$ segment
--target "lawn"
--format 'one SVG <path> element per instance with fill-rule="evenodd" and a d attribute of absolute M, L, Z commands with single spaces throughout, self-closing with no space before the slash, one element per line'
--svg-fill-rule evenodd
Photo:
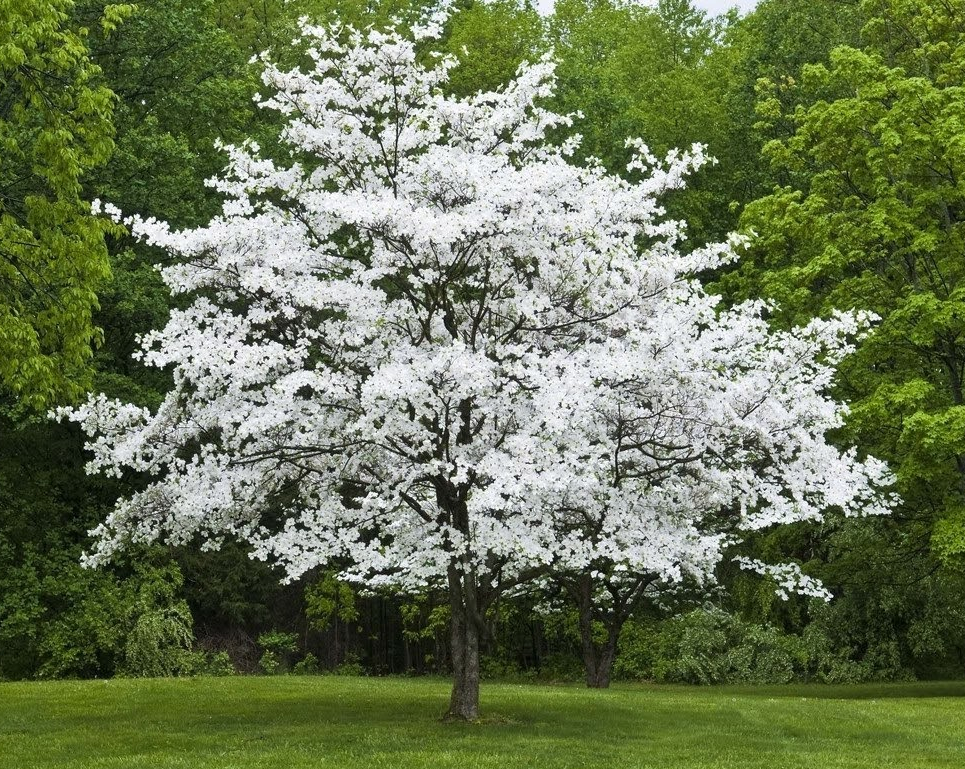
<path fill-rule="evenodd" d="M 588 691 L 580 688 L 486 683 L 483 690 L 484 721 L 473 724 L 442 724 L 438 719 L 446 704 L 447 684 L 441 680 L 322 677 L 239 677 L 0 684 L 0 766 L 4 769 L 186 767 L 194 769 L 320 768 L 499 767 L 656 767 L 678 769 L 693 767 L 760 767 L 764 769 L 852 767 L 965 767 L 965 683 L 824 687 L 705 688 L 625 686 L 606 691 Z"/>

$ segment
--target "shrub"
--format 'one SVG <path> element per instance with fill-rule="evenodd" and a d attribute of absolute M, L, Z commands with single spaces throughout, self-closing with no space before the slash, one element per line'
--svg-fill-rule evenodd
<path fill-rule="evenodd" d="M 582 680 L 584 676 L 584 670 L 582 662 L 572 654 L 558 652 L 546 655 L 541 661 L 537 677 L 542 681 L 563 682 L 573 682 Z"/>
<path fill-rule="evenodd" d="M 319 661 L 317 657 L 312 653 L 308 652 L 303 659 L 294 665 L 291 672 L 298 675 L 318 675 L 321 671 Z"/>
<path fill-rule="evenodd" d="M 290 658 L 296 649 L 297 638 L 295 634 L 273 630 L 262 634 L 258 638 L 258 645 L 264 650 L 259 662 L 260 671 L 268 676 L 285 672 L 290 668 Z"/>
<path fill-rule="evenodd" d="M 202 673 L 204 675 L 220 677 L 234 675 L 236 671 L 228 653 L 224 651 L 220 651 L 206 655 L 205 664 Z"/>
<path fill-rule="evenodd" d="M 504 655 L 496 654 L 487 654 L 480 657 L 480 675 L 482 679 L 489 680 L 518 680 L 525 676 L 518 664 Z"/>
<path fill-rule="evenodd" d="M 170 563 L 159 568 L 144 564 L 136 569 L 142 580 L 137 595 L 129 614 L 130 628 L 125 642 L 123 660 L 120 670 L 121 674 L 138 677 L 159 677 L 191 672 L 192 662 L 190 651 L 193 640 L 193 620 L 187 603 L 178 596 L 183 580 L 176 564 Z"/>
<path fill-rule="evenodd" d="M 661 622 L 632 622 L 627 624 L 621 637 L 620 652 L 614 667 L 614 676 L 618 678 L 700 684 L 739 683 L 786 683 L 806 676 L 809 659 L 807 646 L 800 637 L 784 634 L 774 627 L 754 625 L 716 608 L 693 611 Z"/>
<path fill-rule="evenodd" d="M 350 652 L 346 654 L 343 663 L 337 666 L 333 671 L 335 675 L 344 676 L 361 676 L 365 675 L 365 670 L 358 655 Z"/>

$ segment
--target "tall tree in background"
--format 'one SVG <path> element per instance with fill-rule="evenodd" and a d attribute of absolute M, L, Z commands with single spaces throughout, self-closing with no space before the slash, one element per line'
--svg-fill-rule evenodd
<path fill-rule="evenodd" d="M 496 0 L 492 2 L 475 1 L 450 16 L 442 43 L 444 50 L 458 59 L 459 64 L 451 73 L 447 88 L 453 93 L 464 96 L 479 91 L 491 91 L 507 84 L 514 77 L 521 63 L 536 61 L 548 47 L 543 34 L 543 22 L 531 3 L 518 0 Z"/>
<path fill-rule="evenodd" d="M 641 136 L 656 155 L 697 142 L 707 145 L 709 154 L 720 161 L 720 167 L 707 166 L 696 176 L 686 189 L 669 197 L 666 205 L 673 216 L 687 219 L 690 234 L 696 242 L 725 238 L 737 221 L 729 209 L 732 192 L 726 184 L 747 152 L 746 136 L 737 140 L 729 130 L 732 122 L 726 111 L 733 64 L 717 50 L 729 23 L 726 19 L 710 19 L 689 0 L 662 2 L 655 7 L 609 0 L 560 0 L 548 24 L 548 37 L 559 60 L 559 88 L 554 106 L 563 113 L 578 112 L 585 116 L 575 124 L 584 137 L 576 157 L 598 157 L 611 172 L 625 174 L 630 152 L 624 145 L 625 136 Z"/>
<path fill-rule="evenodd" d="M 830 559 L 828 583 L 843 587 L 837 607 L 841 641 L 859 650 L 881 649 L 894 672 L 917 665 L 912 660 L 954 658 L 965 630 L 960 606 L 961 582 L 953 570 L 939 569 L 940 558 L 949 564 L 965 553 L 965 281 L 963 205 L 965 161 L 965 94 L 961 86 L 965 60 L 965 5 L 959 0 L 937 3 L 914 0 L 876 0 L 859 4 L 864 23 L 859 45 L 834 48 L 827 61 L 764 83 L 759 111 L 775 137 L 763 150 L 780 185 L 770 194 L 750 204 L 741 222 L 759 235 L 739 270 L 722 283 L 734 297 L 765 295 L 778 303 L 774 323 L 785 324 L 843 307 L 870 309 L 882 317 L 877 329 L 843 365 L 839 393 L 853 404 L 844 438 L 891 462 L 904 501 L 893 519 L 860 533 L 843 522 L 828 531 L 820 547 Z"/>
<path fill-rule="evenodd" d="M 78 64 L 87 74 L 86 86 L 107 98 L 111 89 L 113 130 L 102 115 L 98 127 L 115 146 L 109 159 L 85 170 L 83 199 L 99 195 L 122 198 L 141 215 L 165 217 L 185 226 L 207 220 L 217 209 L 218 195 L 203 184 L 224 162 L 214 140 L 271 132 L 271 126 L 257 120 L 251 99 L 258 81 L 246 50 L 213 22 L 213 3 L 145 0 L 114 29 L 119 10 L 100 0 L 80 0 L 63 6 L 62 28 L 76 31 L 86 49 Z M 0 676 L 106 676 L 123 666 L 132 599 L 151 578 L 149 571 L 122 566 L 94 574 L 80 569 L 79 560 L 87 530 L 103 517 L 118 495 L 137 487 L 84 476 L 80 433 L 70 427 L 17 418 L 3 421 L 4 439 L 0 443 L 0 560 L 4 564 L 0 603 L 0 637 L 7 652 L 0 663 Z M 170 386 L 170 376 L 131 360 L 137 335 L 165 323 L 171 298 L 154 268 L 159 254 L 122 237 L 113 237 L 96 249 L 97 259 L 109 259 L 112 280 L 100 283 L 92 323 L 103 330 L 103 340 L 90 363 L 83 389 L 93 380 L 97 388 L 140 404 L 156 406 Z M 179 558 L 189 585 L 218 584 L 220 589 L 192 601 L 205 609 L 201 620 L 216 623 L 231 606 L 231 617 L 264 617 L 263 585 L 277 593 L 277 580 L 239 553 L 234 561 L 226 551 L 215 558 Z M 83 118 L 83 109 L 73 115 L 30 108 L 33 130 L 56 131 Z M 30 33 L 29 19 L 40 19 L 40 6 L 20 3 L 12 21 L 21 36 Z M 149 560 L 163 573 L 170 573 L 172 553 L 153 552 Z M 77 218 L 86 217 L 92 233 L 101 232 L 105 222 L 89 217 L 89 203 L 81 204 Z M 56 58 L 72 54 L 45 42 L 47 54 Z M 82 144 L 61 162 L 84 158 Z M 3 170 L 12 169 L 13 154 L 3 157 Z M 55 78 L 47 86 L 65 85 Z"/>
<path fill-rule="evenodd" d="M 100 70 L 90 61 L 85 29 L 71 26 L 72 0 L 43 0 L 27 3 L 3 0 L 0 7 L 0 143 L 3 155 L 0 170 L 0 387 L 27 406 L 37 407 L 82 393 L 96 331 L 91 317 L 97 305 L 96 293 L 110 275 L 104 236 L 109 227 L 103 220 L 94 218 L 82 194 L 82 179 L 90 170 L 104 163 L 111 154 L 113 94 L 100 80 Z M 111 6 L 100 21 L 110 28 L 123 14 L 123 9 Z"/>
<path fill-rule="evenodd" d="M 850 428 L 864 445 L 889 457 L 897 469 L 908 511 L 935 517 L 935 545 L 948 555 L 965 550 L 962 525 L 965 502 L 965 432 L 961 428 L 965 407 L 965 309 L 962 259 L 965 146 L 962 141 L 965 100 L 959 81 L 965 62 L 965 6 L 960 3 L 866 2 L 865 48 L 836 48 L 829 64 L 804 68 L 803 87 L 821 96 L 784 113 L 775 97 L 761 103 L 765 117 L 794 122 L 794 135 L 764 148 L 771 163 L 782 169 L 790 183 L 749 206 L 743 222 L 761 235 L 741 271 L 749 280 L 744 289 L 774 298 L 788 322 L 839 308 L 868 308 L 883 317 L 880 326 L 845 369 L 846 393 L 854 397 Z"/>
<path fill-rule="evenodd" d="M 774 184 L 784 180 L 781 169 L 772 166 L 760 156 L 765 141 L 787 137 L 794 129 L 788 121 L 773 120 L 762 123 L 757 111 L 760 89 L 785 100 L 784 109 L 790 110 L 795 99 L 801 96 L 800 88 L 787 88 L 798 83 L 801 68 L 807 64 L 827 62 L 831 49 L 844 44 L 857 44 L 861 27 L 858 10 L 859 0 L 761 0 L 748 15 L 717 20 L 719 32 L 706 56 L 698 87 L 704 89 L 713 107 L 705 119 L 712 120 L 715 130 L 701 136 L 720 163 L 707 180 L 709 205 L 727 210 L 726 230 L 734 229 L 743 205 L 770 192 Z"/>

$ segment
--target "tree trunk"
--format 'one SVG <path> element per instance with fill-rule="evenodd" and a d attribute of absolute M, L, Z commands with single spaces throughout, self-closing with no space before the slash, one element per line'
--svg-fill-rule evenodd
<path fill-rule="evenodd" d="M 605 642 L 601 645 L 596 643 L 593 636 L 594 612 L 592 579 L 589 574 L 582 574 L 579 579 L 579 583 L 577 591 L 582 653 L 585 671 L 586 683 L 589 688 L 608 688 L 616 653 L 618 637 L 624 621 L 615 613 L 604 623 L 607 635 Z"/>
<path fill-rule="evenodd" d="M 449 708 L 443 720 L 448 721 L 469 721 L 477 719 L 479 714 L 479 629 L 477 621 L 477 587 L 472 576 L 462 574 L 455 565 L 450 565 L 448 578 L 451 615 L 451 653 L 453 673 L 453 686 Z"/>

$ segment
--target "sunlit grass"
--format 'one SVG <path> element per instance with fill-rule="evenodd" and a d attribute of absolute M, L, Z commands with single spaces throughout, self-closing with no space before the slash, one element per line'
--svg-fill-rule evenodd
<path fill-rule="evenodd" d="M 322 677 L 225 678 L 0 684 L 0 768 L 78 767 L 316 768 L 499 767 L 740 767 L 825 769 L 829 767 L 965 767 L 965 683 L 830 687 L 697 688 L 628 686 L 605 691 L 533 685 L 483 684 L 483 721 L 475 724 L 443 724 L 439 720 L 447 701 L 447 683 L 441 680 Z"/>

